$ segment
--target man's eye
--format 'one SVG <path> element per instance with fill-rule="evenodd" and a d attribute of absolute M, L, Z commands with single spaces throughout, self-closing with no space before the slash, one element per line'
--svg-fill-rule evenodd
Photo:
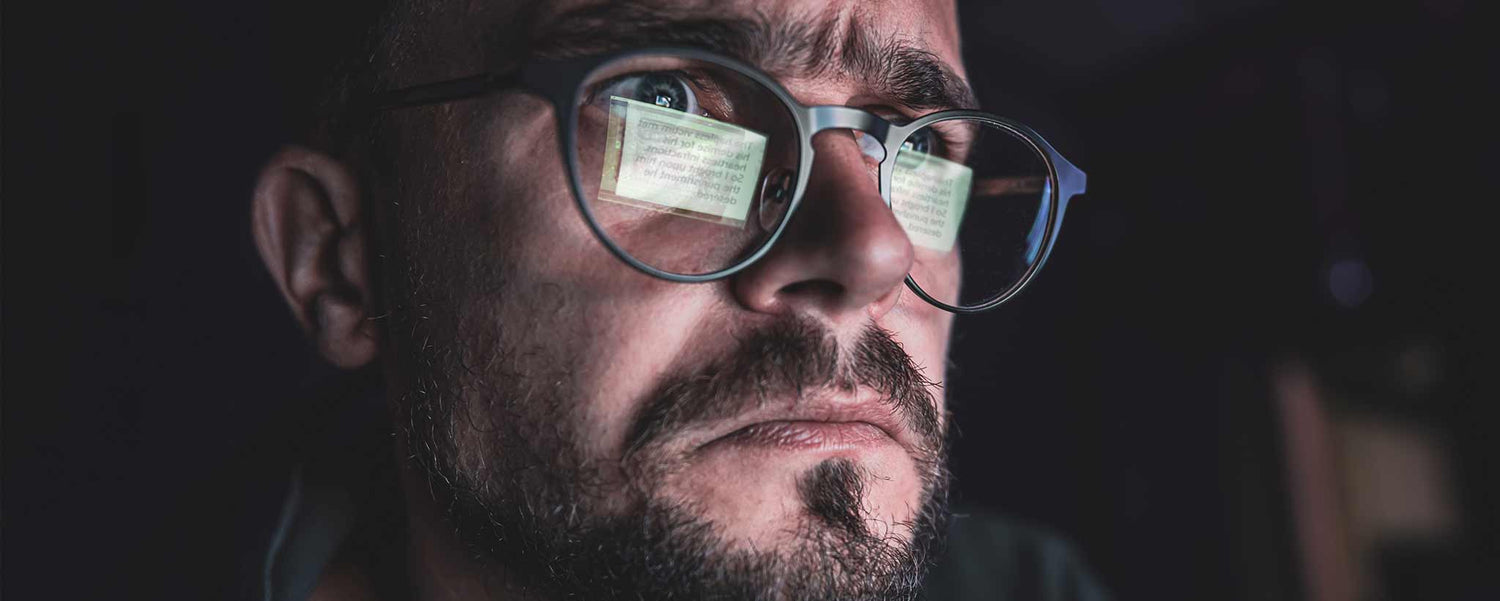
<path fill-rule="evenodd" d="M 909 150 L 926 154 L 933 154 L 939 149 L 939 144 L 936 133 L 929 127 L 924 128 L 912 133 L 902 144 L 902 150 Z"/>
<path fill-rule="evenodd" d="M 609 83 L 600 93 L 601 97 L 617 96 L 698 115 L 704 113 L 699 105 L 697 97 L 688 81 L 682 75 L 669 72 L 650 72 L 622 76 Z"/>

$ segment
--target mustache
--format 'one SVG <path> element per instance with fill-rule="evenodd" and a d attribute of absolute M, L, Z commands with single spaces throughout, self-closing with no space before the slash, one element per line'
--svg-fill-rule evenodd
<path fill-rule="evenodd" d="M 877 391 L 881 400 L 914 434 L 922 450 L 935 454 L 941 449 L 941 424 L 934 392 L 937 386 L 888 331 L 871 324 L 848 349 L 841 349 L 835 334 L 812 318 L 798 317 L 782 320 L 738 338 L 732 351 L 698 366 L 663 378 L 626 431 L 627 458 L 680 430 L 734 417 L 781 398 L 804 399 L 808 393 L 831 390 L 850 394 L 861 388 Z"/>

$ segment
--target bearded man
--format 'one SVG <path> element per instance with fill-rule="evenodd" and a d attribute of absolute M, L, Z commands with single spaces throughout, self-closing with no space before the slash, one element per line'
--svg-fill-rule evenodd
<path fill-rule="evenodd" d="M 385 9 L 360 58 L 333 81 L 321 126 L 306 146 L 287 147 L 268 162 L 252 200 L 255 240 L 272 276 L 320 354 L 339 367 L 380 373 L 384 451 L 352 454 L 390 465 L 388 480 L 337 462 L 311 462 L 299 473 L 268 555 L 262 594 L 269 599 L 913 599 L 950 531 L 942 376 L 954 314 L 994 309 L 1031 280 L 1053 246 L 1067 201 L 1083 190 L 1084 176 L 1026 126 L 979 111 L 960 60 L 956 8 L 944 0 L 879 2 L 460 2 L 397 0 Z M 954 531 L 942 572 L 925 586 L 933 598 L 1101 598 L 1064 544 L 979 519 Z"/>

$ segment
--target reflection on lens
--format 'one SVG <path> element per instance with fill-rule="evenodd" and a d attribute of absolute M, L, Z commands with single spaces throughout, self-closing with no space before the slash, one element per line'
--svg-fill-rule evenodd
<path fill-rule="evenodd" d="M 777 174 L 796 173 L 799 159 L 795 122 L 781 100 L 769 89 L 733 69 L 707 61 L 668 56 L 634 56 L 601 66 L 587 79 L 579 93 L 578 126 L 574 144 L 585 203 L 608 240 L 636 260 L 661 271 L 683 275 L 706 275 L 732 267 L 764 246 L 786 215 L 785 206 L 767 207 L 762 204 L 789 199 L 790 192 L 762 190 L 765 185 L 788 185 L 788 178 Z"/>
<path fill-rule="evenodd" d="M 921 291 L 939 302 L 958 308 L 976 308 L 994 302 L 1022 283 L 1045 249 L 1053 201 L 1052 184 L 1045 158 L 1028 140 L 1000 125 L 981 120 L 955 119 L 936 122 L 913 132 L 897 153 L 890 189 L 891 208 L 911 240 L 917 258 L 910 274 Z"/>

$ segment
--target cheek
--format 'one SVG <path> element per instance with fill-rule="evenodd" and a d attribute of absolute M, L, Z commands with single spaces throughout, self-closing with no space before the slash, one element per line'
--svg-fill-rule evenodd
<path fill-rule="evenodd" d="M 907 289 L 903 289 L 901 298 L 897 306 L 879 324 L 894 333 L 904 349 L 923 370 L 926 377 L 941 386 L 936 392 L 940 410 L 944 399 L 943 394 L 948 351 L 954 315 L 932 306 Z"/>
<path fill-rule="evenodd" d="M 610 292 L 586 291 L 593 298 L 581 301 L 573 315 L 585 344 L 570 344 L 567 351 L 580 357 L 579 368 L 574 376 L 585 396 L 580 400 L 583 418 L 591 435 L 588 442 L 592 456 L 614 458 L 622 455 L 628 428 L 643 402 L 658 386 L 662 375 L 675 369 L 702 344 L 704 330 L 713 326 L 712 312 L 704 301 L 695 297 L 691 290 L 677 290 L 652 297 L 600 300 Z"/>
<path fill-rule="evenodd" d="M 620 457 L 626 432 L 641 402 L 657 385 L 660 375 L 674 368 L 682 357 L 690 355 L 697 335 L 702 333 L 708 312 L 699 301 L 685 294 L 644 296 L 640 291 L 613 290 L 569 282 L 565 277 L 533 279 L 541 274 L 533 272 L 506 284 L 506 295 L 521 297 L 501 299 L 498 317 L 507 336 L 507 345 L 524 356 L 515 377 L 532 379 L 534 387 L 564 392 L 564 396 L 546 397 L 548 401 L 568 404 L 563 413 L 574 417 L 585 455 L 603 460 Z"/>
<path fill-rule="evenodd" d="M 480 174 L 492 192 L 475 204 L 496 216 L 494 238 L 500 244 L 509 265 L 519 267 L 564 261 L 578 262 L 591 248 L 584 245 L 592 238 L 574 205 L 564 161 L 559 150 L 553 111 L 539 100 L 521 98 L 506 101 L 485 129 L 484 173 Z M 558 253 L 555 248 L 573 248 L 576 252 Z M 524 119 L 509 117 L 517 114 L 530 116 Z"/>
<path fill-rule="evenodd" d="M 938 299 L 951 302 L 957 298 L 962 282 L 962 264 L 963 258 L 957 247 L 948 252 L 939 252 L 914 244 L 914 262 L 909 273 L 927 293 Z"/>
<path fill-rule="evenodd" d="M 567 388 L 577 397 L 561 401 L 574 403 L 592 457 L 616 456 L 636 403 L 692 342 L 717 299 L 714 285 L 686 285 L 660 280 L 636 271 L 609 252 L 590 230 L 575 203 L 557 145 L 551 111 L 535 110 L 540 116 L 523 123 L 491 125 L 488 178 L 495 193 L 477 204 L 496 215 L 490 236 L 505 265 L 504 287 L 489 301 L 499 306 L 500 327 L 507 332 L 508 345 L 554 364 L 524 371 L 527 377 L 545 373 L 569 380 Z"/>

